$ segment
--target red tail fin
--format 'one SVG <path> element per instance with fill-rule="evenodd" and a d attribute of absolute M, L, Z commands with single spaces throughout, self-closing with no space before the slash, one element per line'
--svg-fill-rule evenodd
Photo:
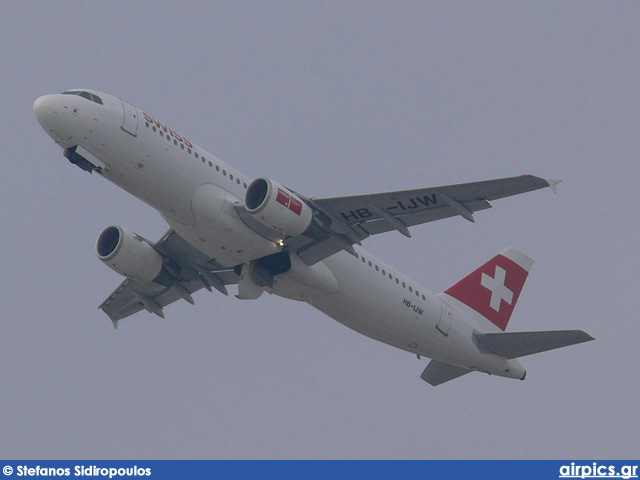
<path fill-rule="evenodd" d="M 504 331 L 509 321 L 532 265 L 534 261 L 522 253 L 512 248 L 508 248 L 444 292 L 463 303 Z"/>

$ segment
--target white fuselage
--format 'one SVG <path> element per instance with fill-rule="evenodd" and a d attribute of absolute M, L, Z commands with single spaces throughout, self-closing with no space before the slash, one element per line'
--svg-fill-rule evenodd
<path fill-rule="evenodd" d="M 48 134 L 64 149 L 78 145 L 104 165 L 101 175 L 156 209 L 174 230 L 196 248 L 222 265 L 233 267 L 281 251 L 283 247 L 251 229 L 240 218 L 236 209 L 244 203 L 244 195 L 251 179 L 223 162 L 146 113 L 110 95 L 89 90 L 101 98 L 103 105 L 76 95 L 47 95 L 38 99 L 33 106 L 39 121 Z M 348 327 L 369 337 L 410 352 L 467 368 L 513 378 L 521 378 L 525 371 L 519 363 L 480 349 L 472 334 L 488 327 L 477 325 L 438 296 L 427 292 L 423 287 L 359 247 L 355 247 L 356 256 L 342 251 L 309 268 L 292 252 L 292 270 L 275 276 L 271 293 L 306 302 Z"/>

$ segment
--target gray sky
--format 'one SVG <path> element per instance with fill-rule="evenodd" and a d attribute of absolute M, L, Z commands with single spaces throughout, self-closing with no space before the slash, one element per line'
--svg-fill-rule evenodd
<path fill-rule="evenodd" d="M 0 341 L 0 458 L 480 458 L 637 458 L 640 348 L 639 231 L 637 204 L 640 173 L 640 2 L 46 2 L 4 1 L 0 23 L 3 99 L 2 217 L 4 222 Z M 557 195 L 543 191 L 495 202 L 494 209 L 476 214 L 476 225 L 457 218 L 413 228 L 413 239 L 392 233 L 366 241 L 365 247 L 438 293 L 509 245 L 537 260 L 509 330 L 585 329 L 598 341 L 522 359 L 529 373 L 525 383 L 473 374 L 434 389 L 418 378 L 427 362 L 354 333 L 308 306 L 268 295 L 255 303 L 200 291 L 194 307 L 183 302 L 166 309 L 166 321 L 144 312 L 122 322 L 117 333 L 97 307 L 122 279 L 95 258 L 94 240 L 104 227 L 117 223 L 155 241 L 167 228 L 153 210 L 114 186 L 69 164 L 35 120 L 31 106 L 37 96 L 79 87 L 96 88 L 130 101 L 250 176 L 269 176 L 308 196 L 332 196 L 446 184 L 530 173 L 563 180 Z"/>

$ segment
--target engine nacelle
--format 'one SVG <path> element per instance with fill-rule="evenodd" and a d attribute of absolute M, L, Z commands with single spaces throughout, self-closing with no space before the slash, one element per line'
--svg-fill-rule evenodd
<path fill-rule="evenodd" d="M 128 278 L 142 282 L 151 282 L 164 283 L 162 277 L 166 276 L 163 267 L 163 257 L 143 238 L 119 226 L 109 226 L 99 236 L 96 242 L 96 252 L 99 259 L 116 272 Z"/>
<path fill-rule="evenodd" d="M 245 197 L 245 209 L 261 224 L 287 237 L 301 234 L 312 224 L 313 214 L 311 208 L 288 189 L 267 178 L 258 178 L 251 183 L 247 189 Z"/>

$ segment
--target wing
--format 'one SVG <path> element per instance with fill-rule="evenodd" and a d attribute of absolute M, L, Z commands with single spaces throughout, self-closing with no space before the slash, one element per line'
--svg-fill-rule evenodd
<path fill-rule="evenodd" d="M 181 299 L 193 303 L 192 294 L 202 288 L 207 288 L 210 292 L 214 288 L 222 293 L 227 294 L 225 285 L 236 284 L 238 280 L 238 276 L 233 269 L 227 269 L 220 265 L 213 262 L 183 239 L 171 229 L 154 246 L 167 260 L 164 266 L 175 280 L 174 284 L 168 287 L 154 283 L 145 283 L 129 279 L 124 280 L 118 287 L 98 308 L 103 310 L 113 322 L 114 328 L 117 328 L 118 321 L 144 309 L 164 318 L 163 307 Z"/>
<path fill-rule="evenodd" d="M 352 245 L 370 236 L 395 230 L 410 238 L 409 227 L 458 215 L 474 223 L 473 212 L 491 208 L 490 201 L 547 187 L 551 187 L 555 191 L 558 180 L 548 180 L 530 175 L 468 183 L 411 190 L 353 196 L 309 199 L 308 201 L 316 211 L 316 218 L 326 235 L 316 235 L 312 238 L 300 236 L 289 241 L 290 248 L 295 249 L 307 263 L 312 264 L 341 250 L 353 251 Z"/>

